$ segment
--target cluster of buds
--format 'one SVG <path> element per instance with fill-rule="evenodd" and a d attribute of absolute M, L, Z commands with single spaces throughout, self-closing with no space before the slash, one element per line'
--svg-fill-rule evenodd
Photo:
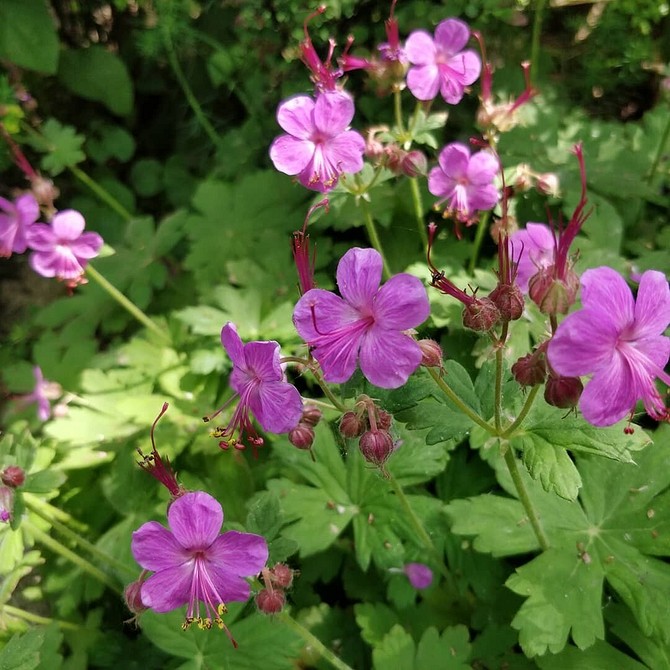
<path fill-rule="evenodd" d="M 0 485 L 0 522 L 7 523 L 11 521 L 12 517 L 14 502 L 14 491 L 24 483 L 25 479 L 25 474 L 22 468 L 14 465 L 10 465 L 0 472 L 0 480 L 2 485 Z"/>
<path fill-rule="evenodd" d="M 345 412 L 341 419 L 339 427 L 340 433 L 346 438 L 359 438 L 359 448 L 364 458 L 369 462 L 381 468 L 399 444 L 393 438 L 390 432 L 392 417 L 390 413 L 378 407 L 370 397 L 364 394 L 357 399 L 352 411 Z"/>
<path fill-rule="evenodd" d="M 368 128 L 365 146 L 365 155 L 377 167 L 383 167 L 387 168 L 397 175 L 404 175 L 411 178 L 427 175 L 428 165 L 426 156 L 419 150 L 413 150 L 407 151 L 392 141 L 385 144 L 383 134 L 390 132 L 387 126 L 381 125 Z"/>
<path fill-rule="evenodd" d="M 531 167 L 525 163 L 517 165 L 514 183 L 514 190 L 520 192 L 526 192 L 533 188 L 543 195 L 558 198 L 560 194 L 560 181 L 558 175 L 552 172 L 540 173 L 533 171 Z"/>
<path fill-rule="evenodd" d="M 314 427 L 318 424 L 322 417 L 322 412 L 316 407 L 312 405 L 308 405 L 304 408 L 302 416 L 299 422 L 288 434 L 288 439 L 291 444 L 299 449 L 307 450 L 311 449 L 315 436 Z"/>
<path fill-rule="evenodd" d="M 281 612 L 285 605 L 286 601 L 286 590 L 292 586 L 294 575 L 294 571 L 286 565 L 278 562 L 272 569 L 264 568 L 261 573 L 265 587 L 256 595 L 255 600 L 256 605 L 259 611 L 265 614 L 275 614 Z"/>

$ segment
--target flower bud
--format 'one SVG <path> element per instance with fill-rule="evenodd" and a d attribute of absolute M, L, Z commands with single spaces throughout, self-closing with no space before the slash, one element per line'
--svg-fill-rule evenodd
<path fill-rule="evenodd" d="M 384 430 L 378 430 L 374 431 L 370 430 L 365 432 L 361 437 L 359 443 L 359 447 L 365 459 L 369 462 L 379 466 L 383 465 L 394 450 L 394 443 L 390 434 Z"/>
<path fill-rule="evenodd" d="M 427 588 L 432 584 L 433 578 L 433 572 L 429 567 L 421 563 L 409 563 L 404 566 L 403 570 L 413 587 L 418 590 Z"/>
<path fill-rule="evenodd" d="M 502 319 L 506 321 L 518 320 L 522 315 L 524 307 L 524 298 L 522 292 L 516 284 L 499 284 L 488 296 L 494 303 L 500 312 Z"/>
<path fill-rule="evenodd" d="M 281 612 L 285 604 L 285 597 L 284 592 L 280 589 L 272 589 L 264 588 L 256 595 L 255 600 L 256 605 L 259 611 L 265 614 L 275 614 Z"/>
<path fill-rule="evenodd" d="M 141 598 L 141 588 L 144 580 L 141 578 L 127 585 L 124 590 L 124 597 L 126 605 L 131 612 L 136 615 L 140 614 L 148 609 L 144 604 Z"/>
<path fill-rule="evenodd" d="M 466 306 L 463 312 L 463 326 L 479 332 L 487 332 L 499 322 L 501 317 L 500 311 L 493 301 L 489 298 L 477 299 L 469 305 Z"/>
<path fill-rule="evenodd" d="M 271 581 L 277 586 L 284 589 L 290 588 L 293 582 L 294 572 L 289 566 L 278 562 L 270 571 Z"/>
<path fill-rule="evenodd" d="M 554 277 L 554 266 L 549 266 L 541 269 L 529 279 L 529 296 L 538 307 L 542 313 L 549 315 L 564 314 L 568 312 L 571 305 L 574 304 L 579 286 L 579 279 L 576 273 L 568 268 L 565 281 Z"/>
<path fill-rule="evenodd" d="M 417 342 L 422 354 L 421 365 L 428 367 L 442 367 L 443 361 L 443 354 L 442 349 L 438 343 L 431 339 L 422 339 Z"/>
<path fill-rule="evenodd" d="M 518 359 L 511 369 L 512 374 L 517 382 L 522 386 L 534 386 L 542 383 L 546 380 L 547 370 L 546 357 L 544 351 L 538 350 Z"/>
<path fill-rule="evenodd" d="M 22 485 L 25 480 L 25 474 L 22 468 L 13 465 L 5 468 L 0 474 L 0 479 L 3 484 L 11 488 L 16 488 Z"/>
<path fill-rule="evenodd" d="M 558 376 L 551 374 L 546 383 L 544 394 L 545 401 L 550 405 L 563 409 L 570 409 L 576 406 L 583 390 L 583 385 L 581 381 L 578 377 L 564 377 Z"/>
<path fill-rule="evenodd" d="M 419 176 L 425 176 L 427 172 L 428 166 L 427 160 L 424 154 L 420 151 L 416 150 L 412 150 L 405 155 L 401 162 L 400 167 L 403 174 L 411 178 Z"/>
<path fill-rule="evenodd" d="M 53 202 L 57 199 L 60 194 L 59 190 L 54 184 L 52 180 L 45 178 L 40 175 L 35 175 L 31 180 L 31 189 L 34 196 L 38 203 L 43 206 L 53 206 Z"/>
<path fill-rule="evenodd" d="M 314 429 L 306 423 L 301 422 L 287 434 L 290 443 L 300 449 L 306 450 L 311 448 L 315 437 Z"/>
<path fill-rule="evenodd" d="M 366 423 L 362 418 L 352 411 L 348 411 L 342 415 L 339 426 L 339 430 L 343 437 L 348 438 L 355 438 L 362 435 L 366 428 Z"/>
<path fill-rule="evenodd" d="M 382 409 L 378 409 L 376 415 L 376 420 L 377 428 L 384 431 L 388 430 L 390 427 L 393 419 L 392 415 L 388 412 Z"/>
<path fill-rule="evenodd" d="M 536 185 L 539 192 L 545 195 L 555 197 L 559 196 L 560 185 L 558 176 L 554 173 L 545 173 L 538 175 Z"/>
<path fill-rule="evenodd" d="M 317 425 L 320 421 L 322 417 L 322 412 L 316 407 L 312 405 L 306 405 L 303 411 L 301 422 L 313 427 Z"/>
<path fill-rule="evenodd" d="M 390 144 L 385 147 L 385 166 L 396 174 L 399 174 L 402 170 L 402 165 L 407 154 L 402 148 L 394 144 Z"/>

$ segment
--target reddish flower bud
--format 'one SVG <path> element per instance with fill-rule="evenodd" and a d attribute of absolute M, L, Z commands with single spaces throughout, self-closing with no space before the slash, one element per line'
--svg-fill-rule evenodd
<path fill-rule="evenodd" d="M 388 412 L 382 409 L 378 409 L 376 415 L 376 424 L 378 429 L 385 431 L 389 429 L 391 425 L 393 419 L 392 415 Z"/>
<path fill-rule="evenodd" d="M 294 576 L 294 571 L 288 566 L 278 562 L 270 571 L 271 581 L 277 586 L 286 589 L 290 588 L 292 584 Z"/>
<path fill-rule="evenodd" d="M 545 385 L 544 397 L 547 403 L 553 406 L 563 409 L 569 409 L 576 406 L 583 390 L 583 385 L 581 381 L 578 377 L 564 377 L 558 376 L 551 374 Z"/>
<path fill-rule="evenodd" d="M 300 449 L 304 449 L 305 450 L 310 449 L 314 441 L 315 434 L 313 428 L 305 423 L 301 422 L 287 434 L 290 443 Z"/>
<path fill-rule="evenodd" d="M 141 576 L 139 579 L 127 585 L 124 590 L 124 597 L 126 605 L 131 612 L 136 615 L 140 614 L 148 609 L 141 600 L 141 588 L 144 580 Z"/>
<path fill-rule="evenodd" d="M 520 358 L 512 367 L 511 371 L 516 381 L 523 386 L 534 386 L 542 383 L 546 380 L 547 371 L 546 356 L 543 348 Z"/>
<path fill-rule="evenodd" d="M 400 168 L 403 174 L 411 178 L 419 176 L 424 176 L 427 174 L 428 164 L 425 155 L 420 151 L 416 150 L 412 150 L 405 155 L 401 162 Z"/>
<path fill-rule="evenodd" d="M 355 438 L 361 436 L 366 428 L 366 424 L 364 420 L 354 412 L 348 411 L 342 415 L 339 426 L 339 430 L 343 437 L 348 438 Z"/>
<path fill-rule="evenodd" d="M 359 443 L 359 447 L 365 459 L 369 462 L 379 466 L 383 465 L 394 450 L 394 443 L 390 434 L 384 430 L 378 430 L 374 431 L 370 430 L 365 432 L 361 437 Z"/>
<path fill-rule="evenodd" d="M 317 425 L 320 421 L 322 417 L 322 412 L 316 407 L 312 405 L 307 405 L 303 410 L 301 422 L 313 427 Z"/>
<path fill-rule="evenodd" d="M 275 614 L 281 612 L 285 604 L 285 597 L 284 592 L 280 589 L 272 589 L 264 588 L 256 595 L 255 602 L 260 612 L 267 614 Z"/>
<path fill-rule="evenodd" d="M 402 173 L 402 167 L 404 160 L 408 153 L 395 144 L 390 144 L 385 147 L 385 166 L 396 174 Z"/>
<path fill-rule="evenodd" d="M 22 485 L 25 480 L 25 474 L 22 468 L 13 465 L 5 468 L 0 474 L 0 479 L 3 484 L 11 488 L 16 488 Z"/>
<path fill-rule="evenodd" d="M 549 315 L 564 314 L 568 312 L 571 305 L 574 304 L 579 286 L 579 278 L 575 272 L 567 268 L 565 280 L 558 279 L 554 275 L 554 266 L 550 266 L 541 269 L 529 279 L 529 296 L 538 307 L 542 313 Z"/>
<path fill-rule="evenodd" d="M 438 343 L 431 339 L 422 339 L 417 342 L 420 348 L 422 354 L 421 365 L 428 367 L 442 367 L 443 361 L 443 354 L 442 349 Z"/>
<path fill-rule="evenodd" d="M 517 320 L 522 316 L 524 307 L 524 298 L 522 292 L 516 284 L 499 284 L 488 296 L 494 303 L 500 312 L 502 319 L 506 321 Z"/>
<path fill-rule="evenodd" d="M 487 298 L 477 299 L 465 307 L 463 313 L 463 326 L 479 332 L 487 332 L 492 328 L 500 321 L 501 315 L 499 309 L 491 299 Z"/>

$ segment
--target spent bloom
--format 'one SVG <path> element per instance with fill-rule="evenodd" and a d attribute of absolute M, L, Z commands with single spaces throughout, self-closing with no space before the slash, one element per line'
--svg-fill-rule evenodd
<path fill-rule="evenodd" d="M 330 191 L 335 187 L 342 173 L 356 173 L 363 169 L 363 154 L 365 150 L 365 140 L 358 132 L 348 129 L 355 112 L 353 99 L 346 92 L 335 91 L 317 94 L 316 100 L 306 95 L 298 95 L 281 102 L 277 112 L 277 121 L 286 134 L 276 138 L 270 148 L 270 156 L 276 169 L 286 174 L 297 177 L 299 182 L 305 187 L 322 192 Z"/>
<path fill-rule="evenodd" d="M 463 50 L 470 37 L 469 26 L 458 19 L 446 19 L 437 26 L 434 38 L 428 32 L 420 30 L 411 33 L 406 41 L 405 54 L 411 66 L 407 75 L 407 85 L 413 95 L 419 100 L 424 101 L 433 100 L 439 92 L 447 103 L 456 105 L 462 99 L 466 87 L 474 83 L 480 75 L 482 61 L 474 50 Z"/>
<path fill-rule="evenodd" d="M 169 529 L 155 521 L 147 522 L 132 534 L 131 548 L 134 558 L 143 569 L 154 572 L 141 586 L 141 603 L 156 612 L 163 613 L 187 605 L 185 628 L 195 622 L 200 628 L 224 627 L 221 617 L 225 610 L 225 602 L 246 601 L 250 596 L 250 587 L 245 578 L 258 574 L 267 562 L 268 550 L 266 540 L 258 535 L 235 531 L 220 533 L 224 515 L 221 505 L 208 493 L 197 491 L 186 493 L 172 502 L 167 513 Z"/>
<path fill-rule="evenodd" d="M 71 209 L 58 212 L 52 219 L 51 225 L 40 223 L 32 224 L 27 236 L 28 245 L 33 251 L 30 257 L 30 264 L 34 271 L 45 277 L 55 277 L 66 282 L 70 286 L 75 286 L 86 281 L 83 277 L 84 270 L 89 260 L 97 256 L 103 242 L 101 236 L 94 232 L 84 232 L 85 222 L 84 217 L 77 211 Z"/>
<path fill-rule="evenodd" d="M 657 420 L 667 420 L 669 416 L 667 408 L 655 385 L 656 377 L 670 386 L 670 376 L 663 372 L 670 356 L 670 338 L 662 335 L 670 323 L 670 291 L 665 275 L 656 271 L 647 271 L 642 275 L 636 301 L 624 279 L 610 267 L 600 267 L 585 272 L 581 278 L 583 308 L 569 315 L 562 321 L 548 346 L 548 359 L 551 366 L 558 374 L 570 377 L 592 375 L 580 398 L 579 407 L 585 419 L 595 426 L 606 426 L 616 423 L 633 410 L 637 401 L 642 400 L 649 415 Z"/>
<path fill-rule="evenodd" d="M 422 282 L 416 277 L 402 273 L 394 276 L 380 288 L 383 262 L 380 254 L 372 249 L 353 248 L 340 259 L 337 271 L 337 282 L 341 296 L 322 289 L 313 289 L 304 294 L 297 304 L 293 316 L 294 323 L 299 334 L 310 346 L 312 354 L 322 368 L 326 381 L 336 383 L 345 382 L 352 376 L 358 362 L 364 376 L 374 385 L 384 388 L 396 388 L 403 385 L 420 364 L 422 356 L 420 347 L 412 337 L 404 332 L 421 324 L 428 317 L 430 310 L 427 294 Z"/>
<path fill-rule="evenodd" d="M 458 222 L 468 223 L 474 221 L 475 211 L 492 209 L 498 201 L 499 193 L 493 182 L 500 167 L 495 155 L 487 151 L 479 151 L 472 155 L 466 145 L 456 142 L 448 145 L 440 152 L 437 166 L 431 170 L 428 176 L 428 186 L 431 193 L 441 199 L 435 205 L 446 203 L 444 215 L 454 217 Z"/>
<path fill-rule="evenodd" d="M 219 444 L 223 448 L 234 446 L 239 449 L 245 448 L 242 440 L 246 437 L 253 447 L 263 445 L 263 439 L 258 436 L 251 422 L 252 413 L 264 430 L 275 433 L 286 433 L 293 429 L 300 421 L 303 409 L 301 396 L 294 386 L 285 381 L 280 359 L 279 344 L 275 341 L 255 341 L 244 344 L 238 334 L 235 325 L 229 322 L 223 326 L 221 334 L 222 344 L 233 364 L 233 369 L 229 383 L 239 397 L 239 402 L 227 427 L 218 427 L 213 434 L 218 438 L 223 438 Z M 204 419 L 209 421 L 219 414 L 228 404 L 227 402 L 223 407 Z"/>
<path fill-rule="evenodd" d="M 27 233 L 30 228 L 37 220 L 40 214 L 39 205 L 32 194 L 28 193 L 20 196 L 13 202 L 0 197 L 0 257 L 9 257 L 13 253 L 22 253 L 26 251 L 27 245 Z"/>
<path fill-rule="evenodd" d="M 553 265 L 556 249 L 556 238 L 550 227 L 545 224 L 529 222 L 525 228 L 514 233 L 510 238 L 513 248 L 515 257 L 518 257 L 516 282 L 523 293 L 528 293 L 529 283 L 530 278 L 543 269 Z"/>

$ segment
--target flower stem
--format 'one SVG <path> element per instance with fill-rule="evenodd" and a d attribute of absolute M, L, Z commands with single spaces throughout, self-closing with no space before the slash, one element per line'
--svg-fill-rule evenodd
<path fill-rule="evenodd" d="M 435 561 L 441 574 L 442 574 L 450 585 L 453 584 L 453 578 L 440 553 L 435 546 L 432 539 L 419 518 L 412 508 L 401 486 L 392 474 L 387 472 L 386 475 L 397 498 L 407 517 L 417 534 L 425 548 L 431 555 Z"/>
<path fill-rule="evenodd" d="M 348 409 L 333 393 L 328 386 L 322 376 L 321 371 L 311 365 L 309 369 L 310 369 L 317 383 L 334 406 L 341 412 L 346 412 Z"/>
<path fill-rule="evenodd" d="M 119 585 L 114 582 L 110 577 L 88 561 L 66 547 L 29 521 L 24 521 L 23 524 L 36 540 L 55 553 L 58 554 L 84 571 L 112 590 L 116 592 L 120 591 Z"/>
<path fill-rule="evenodd" d="M 496 350 L 495 357 L 496 361 L 495 372 L 494 395 L 494 422 L 496 430 L 500 435 L 502 428 L 502 421 L 501 417 L 502 413 L 502 382 L 503 360 L 503 350 L 501 345 Z"/>
<path fill-rule="evenodd" d="M 284 611 L 278 614 L 277 618 L 285 624 L 301 637 L 307 644 L 318 652 L 325 661 L 338 670 L 352 670 L 352 668 L 339 658 L 329 649 L 315 636 L 310 631 Z"/>
<path fill-rule="evenodd" d="M 370 242 L 375 250 L 382 256 L 384 275 L 386 279 L 389 279 L 392 275 L 382 248 L 378 233 L 371 214 L 369 205 L 364 196 L 358 199 L 363 212 L 366 228 Z"/>
<path fill-rule="evenodd" d="M 425 252 L 428 248 L 428 238 L 424 221 L 424 212 L 422 199 L 418 180 L 415 176 L 409 179 L 412 196 L 416 221 L 420 237 Z"/>
<path fill-rule="evenodd" d="M 550 547 L 549 541 L 544 531 L 524 483 L 521 477 L 514 453 L 512 447 L 508 445 L 504 455 L 504 459 L 507 466 L 521 502 L 532 526 L 539 544 L 542 550 L 545 551 Z"/>
<path fill-rule="evenodd" d="M 497 432 L 495 428 L 488 423 L 478 414 L 463 402 L 448 385 L 437 371 L 432 368 L 428 368 L 428 371 L 438 385 L 448 398 L 457 406 L 459 410 L 471 419 L 475 423 L 492 435 L 497 436 Z"/>
<path fill-rule="evenodd" d="M 404 127 L 402 111 L 402 106 L 401 91 L 399 87 L 395 86 L 393 91 L 394 101 L 394 110 L 395 122 L 397 126 L 399 135 L 404 135 Z"/>
<path fill-rule="evenodd" d="M 49 512 L 43 508 L 41 499 L 29 493 L 23 493 L 23 499 L 25 504 L 28 509 L 47 522 L 57 531 L 67 538 L 87 551 L 94 557 L 120 572 L 128 574 L 133 580 L 136 576 L 136 571 L 121 563 L 98 548 L 76 532 L 72 530 L 56 519 Z"/>
<path fill-rule="evenodd" d="M 531 61 L 532 67 L 531 72 L 532 82 L 534 85 L 537 81 L 537 76 L 539 69 L 539 63 L 540 45 L 544 8 L 547 0 L 536 0 L 535 5 L 534 19 L 532 32 L 531 55 Z"/>
<path fill-rule="evenodd" d="M 651 184 L 655 176 L 665 151 L 666 144 L 670 135 L 670 114 L 669 112 L 663 134 L 657 146 L 657 151 L 649 171 L 646 178 L 647 184 Z"/>
<path fill-rule="evenodd" d="M 514 421 L 499 434 L 503 438 L 509 438 L 513 433 L 522 423 L 530 410 L 539 391 L 542 386 L 538 385 L 533 387 L 529 393 L 527 398 L 521 411 Z"/>
<path fill-rule="evenodd" d="M 474 275 L 482 243 L 486 232 L 488 228 L 488 224 L 490 215 L 490 211 L 485 211 L 480 217 L 477 227 L 473 247 L 472 253 L 469 264 L 469 274 Z"/>
<path fill-rule="evenodd" d="M 127 222 L 133 219 L 133 214 L 126 209 L 118 200 L 85 172 L 76 166 L 70 166 L 69 169 L 74 176 L 94 193 L 100 200 L 106 204 L 123 218 Z"/>
<path fill-rule="evenodd" d="M 105 277 L 98 272 L 91 264 L 86 266 L 86 274 L 102 287 L 107 293 L 136 319 L 143 325 L 156 334 L 167 344 L 171 343 L 170 337 L 166 333 L 165 329 L 162 328 L 108 281 Z"/>
<path fill-rule="evenodd" d="M 0 609 L 0 614 L 5 613 L 11 616 L 22 619 L 26 621 L 40 625 L 48 625 L 52 623 L 56 623 L 61 628 L 75 631 L 80 630 L 80 626 L 69 622 L 44 617 L 12 606 L 7 604 L 3 604 Z"/>

